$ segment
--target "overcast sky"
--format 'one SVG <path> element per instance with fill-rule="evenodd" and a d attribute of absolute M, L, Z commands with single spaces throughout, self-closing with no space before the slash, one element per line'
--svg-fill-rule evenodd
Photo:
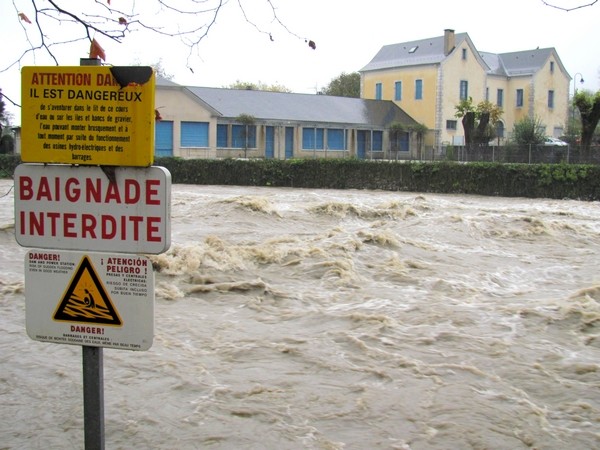
<path fill-rule="evenodd" d="M 238 80 L 282 85 L 297 93 L 314 93 L 343 72 L 354 72 L 366 65 L 383 45 L 439 36 L 448 28 L 468 33 L 478 50 L 499 53 L 549 47 L 556 49 L 568 73 L 577 80 L 578 87 L 597 91 L 600 87 L 600 1 L 592 6 L 567 12 L 546 6 L 542 0 L 417 0 L 410 2 L 399 0 L 371 0 L 367 2 L 343 0 L 270 0 L 277 8 L 277 15 L 289 32 L 270 19 L 267 0 L 246 0 L 246 13 L 249 18 L 272 36 L 273 40 L 245 22 L 236 0 L 231 0 L 222 10 L 215 25 L 195 53 L 188 60 L 189 49 L 178 40 L 141 32 L 131 34 L 119 45 L 100 36 L 96 36 L 106 52 L 107 63 L 115 65 L 154 64 L 160 60 L 166 72 L 174 75 L 174 81 L 184 85 L 223 87 Z M 0 4 L 1 70 L 18 58 L 28 45 L 23 32 L 23 25 L 30 31 L 33 25 L 20 24 L 16 16 L 18 10 L 34 18 L 31 0 L 2 0 Z M 16 66 L 0 74 L 0 87 L 7 96 L 20 103 L 20 67 Z M 79 42 L 56 51 L 61 65 L 79 65 L 79 57 L 86 57 L 90 44 Z M 39 51 L 36 58 L 26 57 L 22 65 L 53 65 L 52 61 Z M 593 0 L 545 0 L 550 3 L 567 8 L 592 3 Z M 177 19 L 149 10 L 153 18 L 163 20 L 169 24 L 184 20 L 180 15 Z M 59 31 L 63 39 L 68 39 L 69 27 L 61 26 L 48 30 L 48 34 Z M 16 124 L 20 123 L 19 109 L 7 104 Z M 154 0 L 136 1 L 136 8 L 147 8 Z M 316 51 L 295 35 L 315 41 Z M 113 7 L 131 0 L 110 0 Z M 92 0 L 77 0 L 81 5 Z"/>

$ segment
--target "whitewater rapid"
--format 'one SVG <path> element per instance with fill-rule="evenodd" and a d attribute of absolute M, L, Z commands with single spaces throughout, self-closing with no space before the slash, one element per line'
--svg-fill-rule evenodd
<path fill-rule="evenodd" d="M 147 353 L 104 349 L 106 447 L 112 449 L 416 449 L 600 449 L 600 271 L 600 209 L 595 202 L 424 194 L 400 192 L 174 185 L 172 199 L 172 245 L 168 252 L 154 257 L 156 303 L 154 344 Z M 83 449 L 81 347 L 29 340 L 25 331 L 24 255 L 27 250 L 14 242 L 12 180 L 0 180 L 0 449 Z"/>

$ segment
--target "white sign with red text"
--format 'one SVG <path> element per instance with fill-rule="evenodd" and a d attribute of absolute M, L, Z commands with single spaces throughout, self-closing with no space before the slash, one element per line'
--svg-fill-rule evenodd
<path fill-rule="evenodd" d="M 142 351 L 151 348 L 154 334 L 154 275 L 151 261 L 146 256 L 104 253 L 86 253 L 37 249 L 32 249 L 25 255 L 26 331 L 32 339 L 47 342 Z"/>
<path fill-rule="evenodd" d="M 142 168 L 138 167 L 111 167 L 108 176 L 100 166 L 78 166 L 43 164 L 20 164 L 15 171 L 15 238 L 21 246 L 51 249 L 158 254 L 165 252 L 170 246 L 170 222 L 171 176 L 166 168 L 154 166 Z"/>

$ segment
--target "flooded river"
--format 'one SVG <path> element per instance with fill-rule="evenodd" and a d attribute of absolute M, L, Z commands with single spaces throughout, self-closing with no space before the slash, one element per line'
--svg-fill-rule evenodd
<path fill-rule="evenodd" d="M 600 208 L 598 203 L 390 192 L 174 185 L 172 200 L 172 249 L 151 259 L 156 270 L 155 340 L 148 352 L 104 349 L 106 449 L 521 449 L 600 449 Z M 32 341 L 25 333 L 24 249 L 15 244 L 12 181 L 0 180 L 0 449 L 83 449 L 83 419 L 81 347 Z"/>

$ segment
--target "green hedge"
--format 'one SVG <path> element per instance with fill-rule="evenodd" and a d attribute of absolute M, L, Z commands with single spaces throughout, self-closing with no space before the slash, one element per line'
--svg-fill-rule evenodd
<path fill-rule="evenodd" d="M 154 163 L 170 169 L 174 183 L 220 185 L 238 185 L 348 189 L 363 189 L 422 192 L 471 194 L 494 196 L 600 200 L 600 166 L 556 164 L 532 165 L 520 164 L 480 163 L 463 164 L 451 162 L 381 162 L 350 159 L 244 160 L 186 160 L 174 158 L 159 158 Z"/>
<path fill-rule="evenodd" d="M 215 185 L 229 185 L 378 190 L 470 194 L 494 196 L 596 200 L 600 200 L 600 166 L 556 164 L 531 165 L 521 164 L 433 162 L 387 162 L 350 159 L 238 160 L 234 159 L 216 160 L 201 159 L 191 160 L 176 158 L 156 158 L 155 165 L 165 167 L 171 172 L 173 183 Z M 0 154 L 0 176 L 11 176 L 19 161 L 17 157 Z"/>
<path fill-rule="evenodd" d="M 17 165 L 21 164 L 20 157 L 12 155 L 0 154 L 0 178 L 12 178 L 15 169 Z"/>

